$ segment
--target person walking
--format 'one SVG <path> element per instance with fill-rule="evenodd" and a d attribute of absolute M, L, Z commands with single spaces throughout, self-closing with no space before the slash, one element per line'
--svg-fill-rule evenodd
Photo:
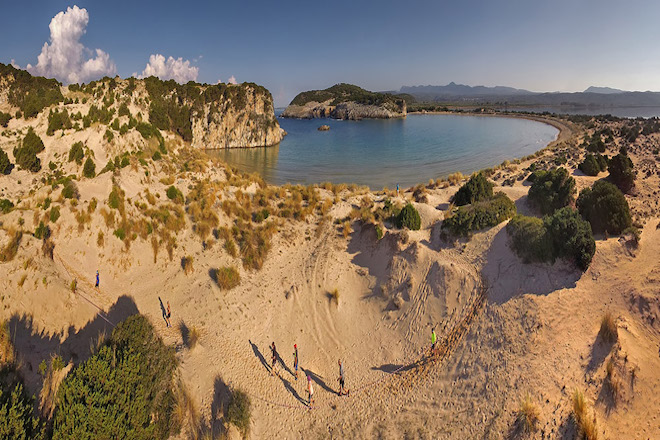
<path fill-rule="evenodd" d="M 295 378 L 297 381 L 298 377 L 298 369 L 299 361 L 297 345 L 298 344 L 294 344 L 294 354 L 293 352 L 294 360 L 294 364 Z"/>
<path fill-rule="evenodd" d="M 311 410 L 312 406 L 312 405 L 314 401 L 313 396 L 313 389 L 311 377 L 310 375 L 307 375 L 308 388 L 308 392 L 309 398 L 308 405 Z"/>
<path fill-rule="evenodd" d="M 339 377 L 338 379 L 340 388 L 339 389 L 339 393 L 338 391 L 339 396 L 345 395 L 349 395 L 350 391 L 349 390 L 345 390 L 345 377 L 343 363 L 340 358 L 340 360 L 338 360 L 339 368 Z"/>
<path fill-rule="evenodd" d="M 171 319 L 170 321 L 171 313 L 170 304 L 168 300 L 167 303 L 167 317 L 168 327 L 171 327 Z"/>
<path fill-rule="evenodd" d="M 96 274 L 96 278 L 95 287 L 98 288 L 99 288 L 100 281 L 99 276 L 99 272 L 97 269 Z"/>
<path fill-rule="evenodd" d="M 276 349 L 275 342 L 273 341 L 271 346 L 272 358 L 272 362 L 271 371 L 272 375 L 275 375 L 275 369 L 278 357 L 278 354 Z"/>
<path fill-rule="evenodd" d="M 397 199 L 399 196 L 399 183 L 397 183 L 396 189 L 397 195 Z"/>
<path fill-rule="evenodd" d="M 431 348 L 431 353 L 433 353 L 434 352 L 437 340 L 437 336 L 435 332 L 435 328 L 433 327 L 431 334 L 431 343 L 432 341 Z"/>

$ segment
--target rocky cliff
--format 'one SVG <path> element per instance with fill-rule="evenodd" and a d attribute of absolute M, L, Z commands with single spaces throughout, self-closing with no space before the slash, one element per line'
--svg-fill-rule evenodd
<path fill-rule="evenodd" d="M 350 84 L 339 84 L 327 89 L 303 92 L 296 96 L 282 114 L 282 117 L 311 119 L 328 117 L 338 119 L 357 120 L 365 118 L 392 118 L 405 117 L 407 112 L 406 103 L 402 98 L 390 94 L 371 92 Z"/>

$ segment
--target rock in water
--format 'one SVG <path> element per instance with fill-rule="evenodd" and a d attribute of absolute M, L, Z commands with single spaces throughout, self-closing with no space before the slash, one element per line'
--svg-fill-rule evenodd
<path fill-rule="evenodd" d="M 328 125 L 320 125 L 322 126 L 318 127 L 318 131 L 326 131 L 330 130 L 330 126 Z"/>

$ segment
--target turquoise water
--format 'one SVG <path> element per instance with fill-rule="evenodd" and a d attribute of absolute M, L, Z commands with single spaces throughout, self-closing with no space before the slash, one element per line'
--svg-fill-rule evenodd
<path fill-rule="evenodd" d="M 505 160 L 524 156 L 540 150 L 557 137 L 558 129 L 535 121 L 514 118 L 449 115 L 409 115 L 406 119 L 347 121 L 327 119 L 301 120 L 280 118 L 279 123 L 289 133 L 279 145 L 266 148 L 232 149 L 209 152 L 243 171 L 260 173 L 267 182 L 275 184 L 294 183 L 308 184 L 329 181 L 336 183 L 354 183 L 368 186 L 373 189 L 394 188 L 399 184 L 404 188 L 459 171 L 466 174 L 498 164 Z M 321 132 L 316 129 L 325 123 L 331 127 L 329 131 Z"/>

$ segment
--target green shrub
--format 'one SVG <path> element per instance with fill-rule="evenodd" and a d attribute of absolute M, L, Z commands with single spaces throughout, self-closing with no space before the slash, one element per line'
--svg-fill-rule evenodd
<path fill-rule="evenodd" d="M 521 215 L 517 215 L 511 219 L 506 228 L 508 234 L 511 240 L 511 247 L 518 256 L 521 257 L 524 263 L 537 262 L 547 262 L 553 260 L 553 246 L 551 238 L 546 233 L 546 229 L 543 220 L 535 217 L 529 217 Z"/>
<path fill-rule="evenodd" d="M 607 159 L 603 155 L 599 154 L 587 154 L 583 162 L 578 165 L 578 169 L 579 169 L 585 174 L 590 176 L 594 176 L 598 175 L 601 171 L 605 171 L 607 168 Z"/>
<path fill-rule="evenodd" d="M 111 438 L 154 439 L 167 438 L 178 430 L 173 413 L 175 407 L 174 386 L 174 373 L 177 365 L 174 348 L 164 345 L 147 319 L 140 315 L 134 315 L 117 325 L 108 341 L 91 357 L 74 368 L 62 382 L 57 393 L 57 405 L 53 421 L 53 440 Z"/>
<path fill-rule="evenodd" d="M 253 221 L 257 223 L 261 223 L 262 222 L 269 217 L 269 213 L 270 214 L 268 209 L 265 208 L 257 212 L 253 213 Z"/>
<path fill-rule="evenodd" d="M 152 156 L 152 160 L 157 161 L 162 159 L 162 155 L 161 155 L 160 151 L 156 150 L 153 154 Z"/>
<path fill-rule="evenodd" d="M 50 210 L 49 214 L 49 218 L 52 223 L 56 223 L 60 216 L 60 211 L 58 206 L 53 206 Z"/>
<path fill-rule="evenodd" d="M 483 173 L 474 174 L 463 186 L 462 185 L 453 197 L 453 203 L 457 206 L 467 205 L 475 202 L 488 199 L 492 197 L 494 184 L 488 180 Z"/>
<path fill-rule="evenodd" d="M 0 112 L 0 126 L 7 128 L 9 120 L 13 117 L 8 113 Z"/>
<path fill-rule="evenodd" d="M 112 131 L 110 129 L 106 129 L 106 131 L 104 135 L 104 140 L 105 138 L 108 142 L 112 142 L 113 138 L 114 140 L 114 135 Z"/>
<path fill-rule="evenodd" d="M 421 226 L 421 218 L 418 212 L 412 204 L 408 203 L 399 213 L 395 220 L 396 226 L 399 228 L 407 228 L 413 230 L 419 230 Z"/>
<path fill-rule="evenodd" d="M 36 155 L 44 150 L 44 145 L 42 140 L 34 131 L 32 127 L 29 127 L 26 135 L 23 140 L 21 146 L 15 147 L 13 152 L 17 163 L 22 169 L 28 170 L 34 172 L 38 172 L 41 168 L 41 164 L 40 160 Z"/>
<path fill-rule="evenodd" d="M 15 81 L 8 83 L 8 102 L 13 106 L 19 107 L 21 111 L 17 111 L 17 119 L 24 115 L 26 119 L 36 116 L 40 111 L 49 106 L 60 102 L 64 99 L 60 89 L 61 84 L 54 79 L 49 79 L 33 76 L 25 70 L 15 69 L 13 66 L 0 63 L 0 77 L 12 76 Z"/>
<path fill-rule="evenodd" d="M 34 233 L 34 237 L 38 239 L 42 239 L 46 238 L 47 239 L 50 235 L 50 230 L 48 226 L 44 225 L 43 221 L 40 221 L 40 222 Z"/>
<path fill-rule="evenodd" d="M 117 186 L 114 185 L 108 198 L 108 206 L 113 209 L 123 210 L 123 193 L 121 189 Z"/>
<path fill-rule="evenodd" d="M 585 270 L 588 268 L 595 252 L 595 243 L 590 224 L 579 215 L 578 211 L 570 207 L 565 207 L 544 218 L 544 224 L 549 235 L 553 242 L 553 253 L 555 258 L 561 257 L 573 260 L 580 269 Z"/>
<path fill-rule="evenodd" d="M 83 170 L 83 175 L 87 178 L 91 178 L 95 177 L 96 174 L 95 169 L 95 164 L 94 162 L 89 156 L 85 162 Z"/>
<path fill-rule="evenodd" d="M 625 193 L 629 191 L 634 186 L 635 172 L 633 168 L 633 164 L 631 160 L 628 156 L 626 151 L 623 147 L 620 152 L 609 161 L 608 170 L 610 174 L 609 179 Z"/>
<path fill-rule="evenodd" d="M 44 439 L 45 435 L 43 427 L 38 418 L 33 416 L 34 398 L 27 394 L 22 380 L 13 367 L 7 365 L 0 367 L 0 438 L 5 439 Z"/>
<path fill-rule="evenodd" d="M 447 229 L 451 234 L 459 236 L 466 236 L 475 231 L 494 226 L 510 218 L 516 214 L 516 208 L 514 202 L 503 193 L 501 192 L 495 194 L 493 198 L 457 208 L 450 217 L 445 219 L 442 224 L 442 229 Z"/>
<path fill-rule="evenodd" d="M 14 207 L 14 205 L 10 200 L 6 199 L 0 199 L 0 211 L 4 214 L 6 214 L 10 212 Z"/>
<path fill-rule="evenodd" d="M 528 198 L 532 204 L 536 206 L 544 214 L 550 214 L 556 210 L 569 205 L 573 202 L 576 192 L 576 187 L 575 180 L 571 177 L 565 168 L 556 168 L 549 171 L 535 171 L 529 180 L 533 182 L 528 193 Z"/>
<path fill-rule="evenodd" d="M 246 438 L 249 432 L 251 413 L 251 404 L 249 396 L 243 391 L 236 389 L 231 389 L 231 397 L 227 409 L 226 419 L 228 423 L 232 424 L 237 427 L 243 438 Z"/>
<path fill-rule="evenodd" d="M 168 187 L 166 191 L 166 194 L 169 199 L 177 203 L 183 203 L 184 199 L 182 194 L 180 190 L 174 186 L 173 185 L 169 187 Z"/>
<path fill-rule="evenodd" d="M 226 290 L 230 290 L 240 284 L 240 274 L 235 266 L 231 266 L 229 267 L 222 267 L 214 271 L 214 277 L 217 284 L 221 289 Z"/>
<path fill-rule="evenodd" d="M 79 192 L 77 186 L 73 180 L 68 179 L 64 184 L 62 191 L 62 196 L 66 199 L 78 199 L 79 197 Z"/>
<path fill-rule="evenodd" d="M 124 240 L 126 236 L 125 232 L 123 228 L 119 228 L 114 231 L 114 235 L 118 238 L 123 241 Z"/>
<path fill-rule="evenodd" d="M 4 150 L 0 149 L 0 174 L 6 175 L 10 174 L 13 168 L 13 164 L 10 161 L 8 156 Z"/>
<path fill-rule="evenodd" d="M 130 111 L 126 103 L 127 102 L 122 102 L 118 110 L 118 114 L 120 117 L 123 116 L 130 116 Z"/>
<path fill-rule="evenodd" d="M 69 162 L 74 161 L 79 165 L 81 164 L 84 157 L 84 152 L 83 148 L 84 146 L 82 142 L 78 141 L 79 142 L 74 143 L 71 148 L 69 152 L 68 160 Z"/>
<path fill-rule="evenodd" d="M 579 211 L 583 218 L 589 222 L 594 233 L 605 233 L 617 235 L 632 225 L 632 221 L 628 203 L 622 192 L 614 185 L 603 180 L 599 180 L 594 184 L 592 188 L 586 188 L 582 190 L 577 200 L 577 206 Z"/>
<path fill-rule="evenodd" d="M 70 118 L 66 109 L 61 112 L 56 110 L 52 110 L 49 114 L 48 121 L 48 125 L 46 133 L 49 136 L 53 136 L 54 132 L 60 129 L 71 129 L 72 125 Z"/>

